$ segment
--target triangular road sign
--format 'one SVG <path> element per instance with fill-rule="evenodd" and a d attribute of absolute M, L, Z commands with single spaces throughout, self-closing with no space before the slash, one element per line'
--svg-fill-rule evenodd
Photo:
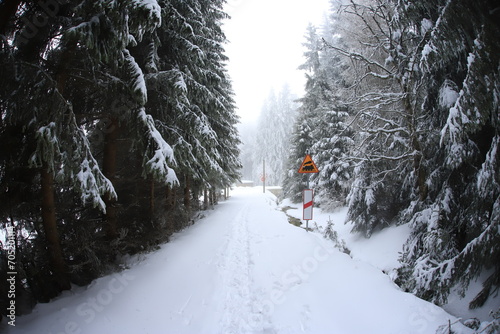
<path fill-rule="evenodd" d="M 307 154 L 303 162 L 298 171 L 300 173 L 318 173 L 319 171 L 317 167 L 309 154 Z"/>

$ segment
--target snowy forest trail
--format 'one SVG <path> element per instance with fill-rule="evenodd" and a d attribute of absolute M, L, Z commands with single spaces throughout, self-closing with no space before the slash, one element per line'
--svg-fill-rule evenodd
<path fill-rule="evenodd" d="M 280 333 L 394 334 L 435 333 L 438 327 L 457 320 L 438 307 L 403 292 L 380 270 L 364 262 L 355 260 L 335 248 L 333 243 L 314 233 L 309 233 L 288 223 L 286 216 L 278 207 L 274 196 L 257 188 L 237 188 L 226 202 L 222 202 L 214 211 L 207 211 L 205 217 L 189 228 L 177 234 L 157 252 L 129 260 L 129 268 L 119 273 L 98 279 L 87 288 L 76 288 L 50 303 L 38 305 L 32 314 L 18 318 L 17 326 L 10 329 L 12 333 L 73 333 L 188 334 L 205 333 L 209 334 Z M 453 326 L 456 333 L 472 333 L 459 324 Z"/>

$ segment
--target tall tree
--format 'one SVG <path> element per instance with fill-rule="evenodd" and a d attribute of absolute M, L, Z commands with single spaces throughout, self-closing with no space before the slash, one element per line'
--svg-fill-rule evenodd
<path fill-rule="evenodd" d="M 309 25 L 306 32 L 304 45 L 306 49 L 304 53 L 306 60 L 299 68 L 306 71 L 306 84 L 305 88 L 306 92 L 304 96 L 298 100 L 299 105 L 293 131 L 289 138 L 291 139 L 291 146 L 286 166 L 283 188 L 285 196 L 290 197 L 293 201 L 298 202 L 302 199 L 302 190 L 307 188 L 310 176 L 307 174 L 299 174 L 298 170 L 306 154 L 311 153 L 311 147 L 315 141 L 312 130 L 314 127 L 313 122 L 316 120 L 315 113 L 320 102 L 317 89 L 318 86 L 315 74 L 320 69 L 320 58 L 319 53 L 321 44 L 315 26 Z"/>
<path fill-rule="evenodd" d="M 316 118 L 312 121 L 314 125 L 313 132 L 314 141 L 310 151 L 320 172 L 311 176 L 312 186 L 316 191 L 315 197 L 317 204 L 334 208 L 345 204 L 346 195 L 349 191 L 353 172 L 353 162 L 351 158 L 351 152 L 354 141 L 354 133 L 349 123 L 351 107 L 345 101 L 345 95 L 348 87 L 346 80 L 349 65 L 343 57 L 333 50 L 321 46 L 318 58 L 318 63 L 314 71 L 314 81 L 308 90 L 313 91 L 317 104 L 313 113 Z M 323 41 L 327 40 L 338 45 L 343 45 L 342 39 L 337 32 L 336 21 L 333 16 L 323 24 L 321 33 Z M 317 44 L 322 45 L 322 41 L 318 40 Z"/>
<path fill-rule="evenodd" d="M 159 46 L 149 59 L 157 59 L 156 63 L 150 65 L 151 73 L 147 78 L 151 99 L 147 107 L 155 113 L 160 132 L 173 144 L 178 164 L 177 169 L 189 174 L 196 182 L 207 183 L 221 181 L 226 186 L 238 178 L 239 163 L 237 145 L 239 141 L 235 126 L 238 120 L 235 115 L 231 87 L 224 63 L 227 59 L 224 53 L 223 44 L 227 41 L 220 28 L 221 21 L 227 17 L 221 10 L 222 2 L 190 1 L 170 1 L 165 3 L 163 27 L 151 41 Z"/>

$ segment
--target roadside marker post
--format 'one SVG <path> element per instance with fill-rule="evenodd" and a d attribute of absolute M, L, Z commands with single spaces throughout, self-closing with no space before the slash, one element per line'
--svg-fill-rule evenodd
<path fill-rule="evenodd" d="M 304 189 L 303 192 L 303 218 L 306 222 L 306 231 L 308 231 L 308 221 L 313 219 L 313 190 L 311 189 Z"/>

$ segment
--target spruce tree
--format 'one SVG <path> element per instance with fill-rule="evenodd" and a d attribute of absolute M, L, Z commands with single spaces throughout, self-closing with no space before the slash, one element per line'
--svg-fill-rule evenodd
<path fill-rule="evenodd" d="M 32 236 L 19 242 L 23 244 L 20 261 L 26 281 L 35 299 L 45 301 L 55 296 L 62 289 L 69 288 L 69 281 L 83 283 L 91 280 L 101 273 L 103 263 L 114 261 L 113 255 L 103 261 L 115 243 L 97 245 L 102 236 L 103 222 L 107 222 L 108 238 L 125 237 L 126 229 L 118 229 L 131 226 L 125 218 L 123 226 L 117 226 L 119 211 L 126 182 L 129 186 L 137 181 L 125 178 L 118 181 L 117 176 L 128 176 L 121 167 L 124 155 L 132 153 L 129 163 L 140 174 L 163 184 L 172 184 L 176 182 L 173 151 L 157 130 L 157 123 L 145 106 L 148 100 L 145 72 L 150 69 L 139 61 L 140 53 L 137 48 L 159 28 L 162 20 L 160 7 L 155 1 L 109 2 L 80 1 L 61 4 L 52 8 L 48 17 L 43 3 L 17 2 L 1 2 L 2 15 L 7 21 L 2 21 L 1 75 L 4 81 L 0 92 L 1 116 L 1 136 L 16 145 L 9 149 L 2 148 L 0 173 L 2 189 L 9 189 L 2 201 L 2 223 L 10 222 Z M 29 203 L 20 206 L 19 193 L 39 194 L 33 198 L 23 197 Z M 38 27 L 31 20 L 44 17 L 48 20 Z M 136 231 L 144 229 L 144 224 L 137 222 L 133 224 Z M 79 279 L 82 268 L 91 272 L 83 279 Z M 99 211 L 104 213 L 104 221 L 99 220 Z M 115 187 L 119 185 L 118 198 Z"/>
<path fill-rule="evenodd" d="M 498 246 L 499 207 L 498 140 L 498 84 L 500 63 L 496 38 L 499 34 L 498 15 L 489 1 L 480 1 L 473 4 L 466 2 L 424 2 L 408 6 L 398 3 L 399 16 L 409 26 L 416 27 L 413 31 L 424 43 L 418 64 L 423 85 L 421 89 L 426 99 L 421 106 L 428 115 L 425 126 L 433 130 L 433 136 L 428 136 L 423 146 L 432 145 L 437 151 L 428 158 L 427 167 L 429 176 L 426 180 L 429 189 L 427 200 L 416 200 L 407 212 L 413 231 L 405 247 L 401 280 L 403 286 L 420 296 L 440 304 L 445 303 L 452 288 L 457 287 L 463 294 L 472 280 L 489 270 L 492 274 L 483 281 L 483 289 L 471 303 L 471 307 L 480 307 L 499 285 Z"/>
<path fill-rule="evenodd" d="M 298 68 L 305 70 L 306 81 L 305 94 L 302 98 L 298 99 L 299 105 L 293 131 L 291 135 L 291 146 L 284 177 L 283 188 L 284 195 L 290 198 L 295 202 L 300 202 L 302 199 L 302 191 L 308 187 L 310 176 L 307 174 L 300 174 L 298 171 L 306 155 L 311 153 L 311 148 L 314 142 L 313 134 L 314 122 L 316 118 L 314 113 L 317 109 L 320 100 L 317 94 L 315 72 L 320 68 L 319 55 L 320 41 L 314 26 L 309 25 L 305 37 L 306 40 L 304 44 L 307 50 L 303 53 L 307 61 Z"/>
<path fill-rule="evenodd" d="M 349 67 L 344 58 L 340 56 L 329 48 L 322 47 L 319 54 L 318 65 L 314 72 L 315 82 L 315 95 L 318 102 L 314 124 L 313 135 L 315 141 L 311 149 L 315 162 L 320 172 L 311 176 L 312 185 L 316 190 L 316 201 L 321 205 L 333 208 L 346 204 L 346 197 L 349 191 L 353 172 L 352 149 L 354 142 L 354 132 L 350 125 L 350 108 L 344 101 L 344 95 L 348 88 L 345 78 Z M 335 25 L 330 22 L 335 22 L 334 17 L 329 21 L 325 22 L 322 29 L 322 41 L 328 40 L 338 45 L 342 45 L 342 40 L 337 34 Z"/>

